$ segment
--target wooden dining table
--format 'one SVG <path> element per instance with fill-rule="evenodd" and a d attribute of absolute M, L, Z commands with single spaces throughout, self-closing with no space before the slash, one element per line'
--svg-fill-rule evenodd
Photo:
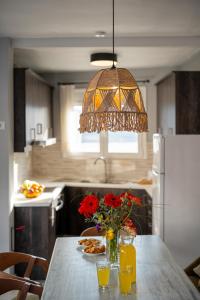
<path fill-rule="evenodd" d="M 137 236 L 134 242 L 137 253 L 137 279 L 136 284 L 132 286 L 132 293 L 126 297 L 120 294 L 118 283 L 118 269 L 114 267 L 111 271 L 110 282 L 109 286 L 105 291 L 101 291 L 98 287 L 98 283 L 96 271 L 96 261 L 105 259 L 105 255 L 93 256 L 84 255 L 78 245 L 78 241 L 82 238 L 78 237 L 68 237 L 58 238 L 56 242 L 42 296 L 42 300 L 119 300 L 123 299 L 132 300 L 200 300 L 200 294 L 190 281 L 182 269 L 176 263 L 166 246 L 158 236 L 148 235 L 150 236 Z"/>

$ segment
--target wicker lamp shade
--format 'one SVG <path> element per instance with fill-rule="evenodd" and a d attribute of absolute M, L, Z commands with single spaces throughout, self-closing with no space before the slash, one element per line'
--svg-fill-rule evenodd
<path fill-rule="evenodd" d="M 103 69 L 97 72 L 90 82 L 84 96 L 82 111 L 80 118 L 80 132 L 90 132 L 113 131 L 127 131 L 146 132 L 148 128 L 147 114 L 145 110 L 141 93 L 139 88 L 135 80 L 131 74 L 127 69 L 114 67 L 107 69 Z"/>

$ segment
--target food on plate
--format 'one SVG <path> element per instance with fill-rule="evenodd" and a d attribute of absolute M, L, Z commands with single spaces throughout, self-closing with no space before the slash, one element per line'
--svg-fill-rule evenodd
<path fill-rule="evenodd" d="M 84 239 L 77 242 L 81 245 L 85 245 L 83 244 L 89 239 Z"/>
<path fill-rule="evenodd" d="M 82 252 L 86 254 L 101 254 L 105 252 L 105 246 L 103 245 L 101 245 L 101 240 L 100 240 L 93 238 L 84 238 L 86 239 L 79 240 L 78 243 L 79 245 L 83 247 L 83 248 Z"/>
<path fill-rule="evenodd" d="M 78 241 L 79 245 L 87 247 L 85 246 L 96 246 L 100 244 L 101 242 L 102 241 L 92 238 L 88 239 L 85 239 Z"/>
<path fill-rule="evenodd" d="M 46 188 L 42 185 L 34 181 L 26 180 L 25 180 L 23 184 L 20 187 L 20 192 L 23 193 L 26 198 L 34 198 L 38 197 L 44 190 Z"/>
<path fill-rule="evenodd" d="M 100 254 L 105 252 L 105 246 L 103 245 L 99 245 L 101 246 L 89 246 L 84 249 L 83 252 L 90 254 Z"/>

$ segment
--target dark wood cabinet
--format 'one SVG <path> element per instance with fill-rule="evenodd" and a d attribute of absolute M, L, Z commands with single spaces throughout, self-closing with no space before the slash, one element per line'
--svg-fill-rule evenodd
<path fill-rule="evenodd" d="M 24 152 L 24 148 L 28 145 L 32 143 L 33 140 L 41 140 L 44 136 L 48 136 L 53 127 L 52 116 L 52 87 L 48 83 L 35 73 L 29 69 L 18 69 L 14 69 L 14 152 Z"/>
<path fill-rule="evenodd" d="M 43 257 L 50 260 L 55 242 L 56 236 L 56 213 L 55 209 L 51 206 L 43 207 L 15 207 L 14 211 L 15 217 L 15 251 L 27 253 L 38 256 Z M 44 279 L 44 274 L 39 268 L 34 270 L 32 279 Z M 16 267 L 16 273 L 21 276 L 24 271 L 24 265 L 20 265 Z"/>
<path fill-rule="evenodd" d="M 200 112 L 200 72 L 178 71 L 180 72 L 174 72 L 166 78 L 157 84 L 157 103 L 158 131 L 164 134 L 200 134 L 200 120 L 199 116 Z"/>
<path fill-rule="evenodd" d="M 66 235 L 72 235 L 78 236 L 85 228 L 95 225 L 91 223 L 86 223 L 84 217 L 79 214 L 78 210 L 80 202 L 83 198 L 88 192 L 96 194 L 99 198 L 104 196 L 107 193 L 113 193 L 117 195 L 127 191 L 127 189 L 114 189 L 108 188 L 74 187 L 66 187 L 64 192 L 65 194 L 65 201 L 64 208 L 60 216 L 57 228 L 57 235 L 61 236 Z M 133 194 L 141 198 L 143 203 L 142 207 L 138 207 L 134 215 L 131 216 L 137 228 L 138 234 L 152 234 L 152 200 L 146 191 L 141 189 L 142 190 L 132 190 Z"/>

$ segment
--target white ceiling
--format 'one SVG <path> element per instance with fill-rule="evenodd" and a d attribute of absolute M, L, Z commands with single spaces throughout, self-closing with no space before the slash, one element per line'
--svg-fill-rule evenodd
<path fill-rule="evenodd" d="M 0 0 L 0 36 L 23 37 L 44 37 L 89 36 L 93 36 L 94 32 L 100 30 L 104 30 L 111 34 L 112 10 L 112 0 L 13 0 Z M 116 32 L 118 35 L 155 36 L 184 36 L 191 35 L 195 36 L 200 34 L 200 0 L 115 0 L 116 16 Z"/>
<path fill-rule="evenodd" d="M 182 42 L 176 45 L 152 45 L 151 43 L 144 46 L 139 44 L 136 47 L 125 44 L 115 48 L 119 56 L 119 66 L 131 68 L 161 68 L 178 66 L 198 52 L 200 44 L 187 44 L 187 37 L 200 37 L 200 0 L 115 0 L 116 32 L 116 37 L 142 37 L 145 39 L 157 37 L 158 41 L 160 37 L 185 37 L 185 44 Z M 71 37 L 78 38 L 93 38 L 96 31 L 102 30 L 107 32 L 109 37 L 111 37 L 112 24 L 112 0 L 19 0 L 0 0 L 0 36 L 12 37 L 13 39 L 22 38 L 23 42 L 29 38 L 39 38 L 42 40 L 49 37 L 56 38 L 67 38 Z M 95 67 L 91 66 L 89 62 L 90 54 L 97 51 L 111 51 L 111 47 L 99 47 L 99 38 L 95 46 L 93 42 L 90 46 L 80 45 L 72 47 L 68 46 L 58 48 L 56 45 L 49 47 L 49 45 L 37 47 L 33 39 L 30 47 L 23 47 L 23 43 L 15 51 L 15 63 L 19 66 L 30 67 L 39 71 L 80 71 L 95 70 Z"/>

